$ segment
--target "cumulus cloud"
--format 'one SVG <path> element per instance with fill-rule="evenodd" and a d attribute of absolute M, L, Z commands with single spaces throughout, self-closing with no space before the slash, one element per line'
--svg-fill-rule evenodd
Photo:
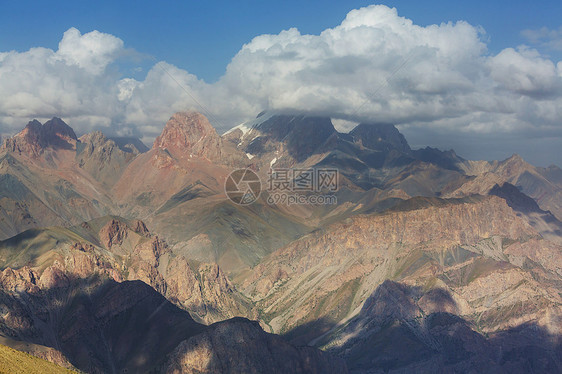
<path fill-rule="evenodd" d="M 157 136 L 165 121 L 174 111 L 192 109 L 201 110 L 220 131 L 256 116 L 263 109 L 309 112 L 338 118 L 341 127 L 364 121 L 393 122 L 413 134 L 422 129 L 460 134 L 519 134 L 524 137 L 530 132 L 561 136 L 562 80 L 562 63 L 553 61 L 529 47 L 508 48 L 493 56 L 487 51 L 485 30 L 462 21 L 422 27 L 399 15 L 396 9 L 378 5 L 350 11 L 341 24 L 315 35 L 304 35 L 294 28 L 274 34 L 257 36 L 242 47 L 229 63 L 224 74 L 217 82 L 209 84 L 188 72 L 162 61 L 155 64 L 143 80 L 117 75 L 117 70 L 108 68 L 123 55 L 124 43 L 117 37 L 96 31 L 82 34 L 74 27 L 65 32 L 57 50 L 34 48 L 25 52 L 0 52 L 0 119 L 4 125 L 3 132 L 10 132 L 32 117 L 62 116 L 82 133 L 100 125 L 119 133 L 144 134 L 145 140 Z M 557 32 L 528 30 L 523 33 L 536 41 L 556 39 Z"/>
<path fill-rule="evenodd" d="M 69 65 L 76 65 L 90 73 L 96 75 L 103 73 L 108 64 L 112 62 L 119 52 L 123 50 L 123 41 L 116 37 L 96 31 L 81 35 L 80 31 L 75 28 L 69 28 L 64 34 L 54 58 L 62 59 Z"/>
<path fill-rule="evenodd" d="M 483 63 L 479 60 L 487 48 L 479 38 L 480 30 L 462 22 L 422 27 L 415 25 L 409 20 L 398 16 L 396 10 L 381 6 L 375 6 L 350 12 L 341 25 L 324 31 L 319 35 L 302 35 L 295 29 L 284 31 L 277 35 L 261 35 L 242 48 L 227 68 L 227 72 L 220 84 L 230 87 L 244 87 L 255 103 L 261 101 L 263 106 L 279 109 L 295 109 L 320 112 L 329 112 L 347 119 L 363 120 L 372 119 L 403 122 L 415 119 L 433 118 L 453 115 L 456 109 L 442 100 L 454 97 L 462 97 L 475 90 L 474 84 L 481 78 Z"/>
<path fill-rule="evenodd" d="M 491 76 L 498 85 L 510 91 L 524 95 L 533 96 L 549 96 L 554 95 L 559 96 L 562 82 L 559 78 L 560 73 L 552 61 L 542 58 L 536 50 L 531 50 L 524 48 L 520 48 L 517 51 L 512 48 L 507 48 L 489 60 L 489 65 L 491 72 Z"/>
<path fill-rule="evenodd" d="M 78 30 L 72 28 L 65 33 L 57 51 L 45 48 L 33 48 L 25 52 L 10 51 L 0 54 L 0 121 L 3 133 L 12 133 L 32 118 L 49 118 L 53 116 L 77 119 L 79 129 L 86 130 L 98 127 L 109 127 L 115 118 L 119 118 L 123 109 L 116 97 L 118 93 L 116 83 L 120 78 L 115 72 L 107 73 L 106 67 L 123 47 L 123 42 L 116 37 L 95 31 L 81 36 Z"/>

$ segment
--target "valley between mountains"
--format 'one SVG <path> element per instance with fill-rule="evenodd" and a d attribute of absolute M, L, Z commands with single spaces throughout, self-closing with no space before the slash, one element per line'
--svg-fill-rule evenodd
<path fill-rule="evenodd" d="M 556 166 L 541 169 L 515 155 L 503 161 L 467 161 L 451 150 L 413 149 L 393 124 L 363 123 L 348 133 L 337 132 L 329 118 L 268 111 L 220 136 L 204 115 L 193 111 L 173 114 L 150 149 L 136 138 L 108 138 L 100 131 L 78 136 L 62 119 L 29 122 L 21 132 L 4 140 L 0 152 L 0 343 L 64 367 L 90 373 L 153 372 L 180 373 L 529 373 L 562 373 L 562 170 Z M 338 170 L 336 204 L 270 204 L 267 183 L 271 169 Z M 261 180 L 262 192 L 253 204 L 239 205 L 227 198 L 224 185 L 230 173 L 237 169 L 251 169 Z M 318 192 L 302 191 L 306 197 Z"/>

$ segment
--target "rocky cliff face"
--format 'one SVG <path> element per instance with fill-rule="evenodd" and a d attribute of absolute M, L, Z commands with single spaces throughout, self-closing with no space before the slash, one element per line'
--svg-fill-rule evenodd
<path fill-rule="evenodd" d="M 327 144 L 333 136 L 337 134 L 329 118 L 304 116 L 274 115 L 272 116 L 265 116 L 265 119 L 252 127 L 248 133 L 244 135 L 241 146 L 244 147 L 247 153 L 267 159 L 269 155 L 276 155 L 279 161 L 284 157 L 289 158 L 283 162 L 287 165 L 304 161 L 315 154 L 320 154 L 326 151 Z"/>
<path fill-rule="evenodd" d="M 162 133 L 154 142 L 153 149 L 159 148 L 168 150 L 174 157 L 181 158 L 187 158 L 195 156 L 206 158 L 210 160 L 219 162 L 221 157 L 221 139 L 209 122 L 203 115 L 195 112 L 175 113 L 166 124 Z"/>
<path fill-rule="evenodd" d="M 228 278 L 216 264 L 201 264 L 193 271 L 184 257 L 176 257 L 169 264 L 165 274 L 166 290 L 165 296 L 173 302 L 188 311 L 199 320 L 205 323 L 211 323 L 235 316 L 243 316 L 254 319 L 258 319 L 259 315 L 258 311 L 250 305 L 249 301 L 242 296 Z"/>
<path fill-rule="evenodd" d="M 362 146 L 370 149 L 388 152 L 392 150 L 397 150 L 404 153 L 410 153 L 411 149 L 403 135 L 398 131 L 394 125 L 390 124 L 359 124 L 349 133 L 353 138 L 355 142 L 359 142 Z"/>
<path fill-rule="evenodd" d="M 4 278 L 5 289 L 15 290 L 20 285 L 15 281 L 22 278 L 22 270 L 26 278 L 37 280 L 28 284 L 48 289 L 69 286 L 73 279 L 87 278 L 95 274 L 101 277 L 118 282 L 126 280 L 141 280 L 183 309 L 188 310 L 198 321 L 210 323 L 236 316 L 245 316 L 257 319 L 257 313 L 250 304 L 236 289 L 217 265 L 203 263 L 191 266 L 184 257 L 174 255 L 166 243 L 158 237 L 150 234 L 142 221 L 134 220 L 129 222 L 115 217 L 107 217 L 83 224 L 70 230 L 60 228 L 55 230 L 35 233 L 25 233 L 5 244 L 0 252 L 0 257 L 6 267 Z"/>
<path fill-rule="evenodd" d="M 514 213 L 504 200 L 496 197 L 476 197 L 471 199 L 447 201 L 443 200 L 412 199 L 398 206 L 386 214 L 356 217 L 305 237 L 276 252 L 256 268 L 241 286 L 245 293 L 252 298 L 264 312 L 264 319 L 275 332 L 287 333 L 297 342 L 309 342 L 342 321 L 358 312 L 364 300 L 386 279 L 400 280 L 412 285 L 423 287 L 443 287 L 454 297 L 459 308 L 458 314 L 478 323 L 481 330 L 490 332 L 513 327 L 525 322 L 534 321 L 551 329 L 556 323 L 560 310 L 561 300 L 556 290 L 560 285 L 545 289 L 536 280 L 537 276 L 556 279 L 559 269 L 546 264 L 559 249 L 551 243 L 541 240 L 537 232 Z M 543 264 L 530 269 L 523 264 L 530 259 Z M 520 245 L 527 248 L 514 254 Z M 517 307 L 518 313 L 509 311 Z"/>

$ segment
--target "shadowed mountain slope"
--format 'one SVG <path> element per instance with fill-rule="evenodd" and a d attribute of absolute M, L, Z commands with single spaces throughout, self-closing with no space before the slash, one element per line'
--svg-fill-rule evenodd
<path fill-rule="evenodd" d="M 189 357 L 220 357 L 221 361 L 231 360 L 228 373 L 244 373 L 248 367 L 260 368 L 264 372 L 276 372 L 279 363 L 300 368 L 302 373 L 344 373 L 346 364 L 312 348 L 297 348 L 285 342 L 281 338 L 264 333 L 257 324 L 243 319 L 225 321 L 220 324 L 230 338 L 254 340 L 259 347 L 260 341 L 267 342 L 267 351 L 272 359 L 267 360 L 266 355 L 256 354 L 255 348 L 248 345 L 232 344 L 208 346 L 192 343 L 193 339 L 203 342 L 218 329 L 195 323 L 188 313 L 176 307 L 143 282 L 137 281 L 119 283 L 94 277 L 76 279 L 64 286 L 59 285 L 49 288 L 39 286 L 34 278 L 16 277 L 8 281 L 6 271 L 1 278 L 0 304 L 10 310 L 10 315 L 0 320 L 1 334 L 17 340 L 53 347 L 60 351 L 76 367 L 88 373 L 151 372 L 195 372 L 183 367 L 191 362 Z M 217 372 L 199 359 L 194 362 L 199 368 L 198 373 Z M 244 356 L 248 359 L 240 362 L 232 358 Z"/>
<path fill-rule="evenodd" d="M 359 314 L 332 333 L 338 337 L 322 338 L 330 341 L 326 350 L 345 358 L 351 373 L 415 372 L 420 373 L 450 372 L 507 373 L 557 373 L 561 371 L 562 340 L 560 335 L 551 333 L 533 323 L 524 324 L 500 333 L 485 336 L 475 330 L 476 326 L 456 315 L 461 307 L 456 304 L 454 296 L 447 291 L 439 288 L 428 290 L 386 280 L 369 296 Z"/>
<path fill-rule="evenodd" d="M 295 347 L 273 334 L 264 333 L 258 323 L 239 318 L 224 321 L 210 326 L 204 333 L 197 335 L 181 343 L 171 355 L 168 364 L 167 373 L 191 373 L 220 374 L 265 373 L 277 374 L 292 373 L 344 374 L 348 372 L 344 362 L 311 347 Z"/>

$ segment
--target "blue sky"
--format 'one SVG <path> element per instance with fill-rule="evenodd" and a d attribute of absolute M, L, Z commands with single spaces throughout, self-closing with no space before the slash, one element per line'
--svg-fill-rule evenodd
<path fill-rule="evenodd" d="M 338 25 L 350 10 L 373 4 L 373 1 L 296 1 L 292 0 L 276 1 L 201 1 L 147 1 L 141 0 L 132 2 L 98 1 L 55 1 L 1 0 L 0 5 L 0 51 L 13 50 L 23 51 L 36 46 L 41 46 L 56 49 L 62 35 L 69 27 L 75 27 L 83 33 L 96 30 L 114 35 L 124 40 L 126 46 L 157 60 L 164 60 L 211 82 L 223 75 L 226 66 L 243 45 L 257 35 L 274 33 L 293 27 L 297 28 L 304 34 L 318 34 L 324 29 Z M 486 1 L 476 0 L 463 2 L 431 0 L 427 1 L 379 1 L 374 3 L 397 7 L 400 15 L 411 19 L 422 26 L 450 21 L 466 20 L 473 25 L 482 26 L 486 31 L 491 53 L 527 42 L 520 32 L 525 29 L 556 28 L 561 27 L 562 1 L 542 1 L 539 5 L 526 1 Z M 560 60 L 561 51 L 544 51 Z M 150 60 L 141 62 L 145 68 L 152 64 Z"/>
<path fill-rule="evenodd" d="M 220 132 L 252 118 L 263 109 L 311 113 L 332 117 L 343 132 L 359 122 L 389 122 L 397 124 L 413 147 L 434 146 L 444 149 L 453 148 L 462 156 L 473 159 L 503 159 L 516 152 L 537 165 L 562 164 L 562 26 L 560 1 L 543 1 L 538 5 L 520 1 L 380 1 L 376 7 L 367 1 L 168 1 L 153 2 L 25 1 L 0 0 L 0 134 L 11 135 L 32 118 L 63 117 L 79 134 L 98 129 L 110 134 L 137 135 L 148 143 L 161 131 L 164 122 L 174 111 L 192 109 L 204 112 Z"/>

